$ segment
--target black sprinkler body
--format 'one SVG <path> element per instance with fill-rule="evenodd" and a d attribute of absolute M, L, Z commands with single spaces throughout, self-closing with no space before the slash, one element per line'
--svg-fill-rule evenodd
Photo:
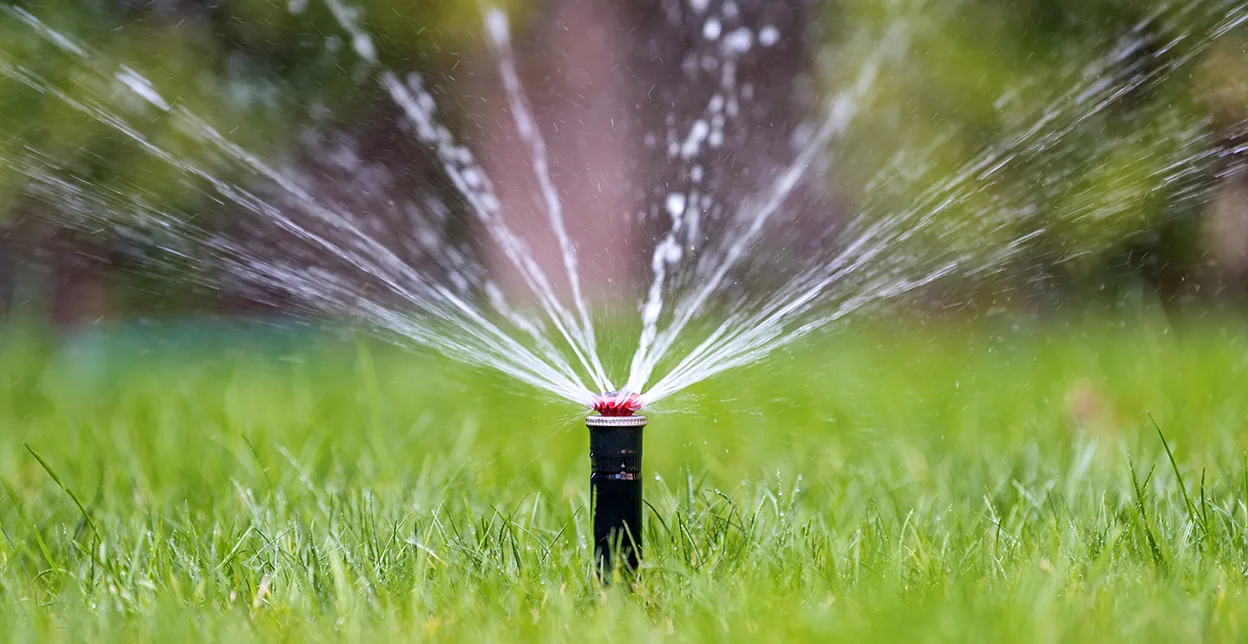
<path fill-rule="evenodd" d="M 595 552 L 601 571 L 607 575 L 617 566 L 622 570 L 633 571 L 637 569 L 642 551 L 642 484 L 641 475 L 643 430 L 647 422 L 645 416 L 632 415 L 628 416 L 588 416 L 585 422 L 590 432 L 591 490 Z"/>

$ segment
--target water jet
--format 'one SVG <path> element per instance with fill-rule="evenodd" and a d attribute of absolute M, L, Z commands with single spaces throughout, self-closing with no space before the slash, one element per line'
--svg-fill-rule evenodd
<path fill-rule="evenodd" d="M 647 423 L 646 416 L 634 415 L 590 415 L 585 420 L 590 433 L 591 494 L 595 556 L 601 573 L 607 574 L 618 567 L 621 571 L 635 571 L 639 564 L 642 551 L 642 487 L 641 474 L 643 430 Z"/>

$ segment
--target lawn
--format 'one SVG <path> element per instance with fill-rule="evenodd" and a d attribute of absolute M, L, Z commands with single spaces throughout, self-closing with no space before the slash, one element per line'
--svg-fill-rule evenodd
<path fill-rule="evenodd" d="M 732 372 L 647 410 L 645 563 L 634 583 L 598 584 L 589 550 L 587 433 L 576 409 L 444 360 L 332 335 L 149 329 L 84 333 L 55 342 L 31 330 L 7 330 L 0 347 L 0 641 L 470 640 L 907 641 L 1245 641 L 1248 631 L 1248 324 L 1228 317 L 1173 322 L 1142 312 L 1126 319 L 919 325 L 855 323 L 748 369 Z"/>

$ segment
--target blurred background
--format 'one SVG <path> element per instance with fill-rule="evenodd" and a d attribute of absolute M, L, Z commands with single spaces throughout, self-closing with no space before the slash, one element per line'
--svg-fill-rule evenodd
<path fill-rule="evenodd" d="M 1064 92 L 1128 66 L 1137 75 L 1160 69 L 1160 81 L 1124 86 L 1114 105 L 1072 125 L 1073 133 L 971 193 L 962 210 L 1011 209 L 1040 231 L 988 281 L 947 284 L 912 296 L 910 306 L 956 316 L 987 310 L 1039 313 L 1142 294 L 1171 311 L 1244 306 L 1248 295 L 1248 174 L 1238 170 L 1248 138 L 1248 59 L 1242 27 L 1194 47 L 1227 13 L 1218 3 L 1179 5 L 1123 0 L 974 0 L 918 3 L 840 0 L 825 2 L 743 2 L 731 9 L 780 32 L 740 70 L 758 97 L 750 103 L 754 128 L 724 167 L 741 189 L 760 173 L 792 124 L 860 67 L 873 50 L 860 41 L 904 22 L 910 29 L 907 53 L 875 82 L 869 107 L 839 144 L 841 159 L 816 202 L 829 226 L 868 203 L 902 209 L 993 146 L 1007 141 L 1055 104 L 1078 107 L 1079 96 Z M 442 122 L 472 144 L 519 229 L 532 218 L 532 180 L 508 126 L 494 64 L 483 51 L 480 8 L 458 0 L 364 0 L 349 8 L 334 0 L 118 1 L 8 3 L 0 25 L 0 54 L 10 73 L 0 76 L 0 312 L 70 328 L 106 321 L 205 314 L 270 316 L 286 309 L 281 293 L 255 290 L 209 270 L 193 244 L 180 249 L 69 223 L 77 203 L 30 181 L 22 166 L 53 167 L 103 195 L 141 195 L 147 204 L 216 231 L 239 226 L 237 214 L 187 183 L 174 168 L 133 152 L 109 126 L 68 109 L 62 97 L 32 91 L 13 78 L 14 64 L 35 70 L 71 99 L 83 88 L 87 60 L 66 55 L 28 19 L 89 44 L 96 58 L 127 67 L 249 149 L 314 182 L 317 192 L 384 222 L 398 201 L 440 191 L 452 205 L 439 221 L 441 239 L 479 254 L 507 287 L 506 270 L 450 193 L 431 152 L 399 137 L 395 104 L 374 86 L 363 83 L 339 11 L 373 36 L 380 65 L 419 72 L 442 105 Z M 586 290 L 599 301 L 640 290 L 658 230 L 610 224 L 661 207 L 665 183 L 644 180 L 660 172 L 649 133 L 681 98 L 677 59 L 711 35 L 705 23 L 671 19 L 690 7 L 674 0 L 622 4 L 605 0 L 517 0 L 509 2 L 522 76 L 548 140 L 574 243 L 586 249 L 606 242 L 618 251 L 584 261 Z M 976 225 L 960 227 L 956 238 L 920 239 L 920 244 L 973 246 L 1000 243 Z M 143 121 L 146 137 L 174 140 L 177 123 L 158 115 Z M 557 266 L 557 250 L 548 239 L 532 237 L 537 257 Z M 129 208 L 122 204 L 109 217 L 124 231 Z M 1184 166 L 1180 181 L 1167 170 Z"/>

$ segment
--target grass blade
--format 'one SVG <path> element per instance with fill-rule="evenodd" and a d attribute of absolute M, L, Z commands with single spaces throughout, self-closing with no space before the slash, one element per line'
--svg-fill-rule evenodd
<path fill-rule="evenodd" d="M 87 510 L 74 493 L 67 487 L 56 473 L 46 461 L 26 443 L 22 443 L 28 451 L 39 463 L 52 479 L 70 498 L 79 510 L 83 518 L 97 537 L 99 533 Z"/>

